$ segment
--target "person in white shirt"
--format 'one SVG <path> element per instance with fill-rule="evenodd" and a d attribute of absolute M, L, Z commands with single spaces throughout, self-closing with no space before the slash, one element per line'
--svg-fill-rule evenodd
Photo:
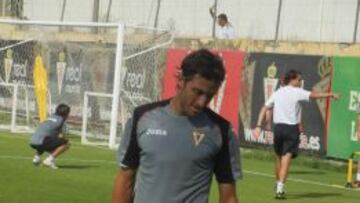
<path fill-rule="evenodd" d="M 223 13 L 222 13 L 217 16 L 217 23 L 219 26 L 216 32 L 216 37 L 220 39 L 234 39 L 235 37 L 235 32 L 233 27 L 229 21 L 227 15 Z M 216 19 L 215 8 L 214 6 L 209 9 L 209 11 L 211 16 L 215 19 Z"/>
<path fill-rule="evenodd" d="M 274 150 L 276 154 L 276 169 L 275 173 L 276 177 L 276 189 L 275 198 L 280 199 L 285 199 L 284 185 L 287 178 L 289 167 L 290 167 L 291 159 L 296 157 L 298 153 L 300 132 L 299 127 L 301 116 L 301 111 L 302 107 L 300 102 L 312 99 L 331 98 L 338 99 L 340 95 L 332 93 L 323 93 L 307 91 L 301 88 L 302 80 L 301 73 L 291 69 L 284 77 L 284 86 L 280 88 L 273 94 L 271 96 L 262 108 L 260 112 L 255 132 L 259 134 L 261 130 L 261 127 L 267 111 L 273 108 L 273 121 L 275 125 L 274 130 Z"/>

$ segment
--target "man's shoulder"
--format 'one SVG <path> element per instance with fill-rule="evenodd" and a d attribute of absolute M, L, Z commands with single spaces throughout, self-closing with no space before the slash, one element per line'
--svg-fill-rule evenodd
<path fill-rule="evenodd" d="M 60 116 L 53 114 L 49 116 L 48 117 L 44 122 L 43 122 L 40 124 L 46 125 L 50 123 L 61 123 L 63 118 Z"/>
<path fill-rule="evenodd" d="M 219 125 L 222 127 L 229 128 L 230 124 L 230 122 L 228 121 L 220 115 L 209 108 L 205 108 L 204 113 L 208 116 L 210 120 Z"/>
<path fill-rule="evenodd" d="M 134 109 L 134 116 L 138 116 L 139 117 L 145 113 L 154 109 L 158 107 L 162 107 L 168 105 L 170 101 L 169 99 L 167 100 L 163 100 L 150 103 L 144 104 L 139 106 Z"/>
<path fill-rule="evenodd" d="M 285 93 L 288 89 L 287 86 L 280 86 L 279 88 L 274 91 L 272 95 L 273 97 L 283 93 L 284 91 Z"/>
<path fill-rule="evenodd" d="M 60 116 L 55 114 L 53 114 L 49 116 L 49 119 L 54 120 L 61 120 L 64 118 Z"/>
<path fill-rule="evenodd" d="M 300 92 L 309 92 L 309 91 L 304 89 L 301 87 L 297 87 L 289 85 L 286 86 L 282 87 L 281 87 L 277 90 L 280 91 L 288 91 L 293 93 Z"/>
<path fill-rule="evenodd" d="M 229 30 L 234 30 L 234 28 L 231 23 L 227 23 L 229 24 L 226 24 L 225 28 Z"/>

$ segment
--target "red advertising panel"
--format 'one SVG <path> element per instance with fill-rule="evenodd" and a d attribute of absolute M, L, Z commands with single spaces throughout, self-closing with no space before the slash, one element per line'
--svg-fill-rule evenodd
<path fill-rule="evenodd" d="M 239 126 L 238 115 L 239 109 L 240 84 L 241 80 L 240 80 L 242 72 L 241 72 L 243 65 L 244 53 L 239 51 L 228 51 L 214 50 L 214 53 L 218 54 L 223 60 L 226 70 L 226 78 L 219 90 L 217 94 L 210 103 L 209 107 L 221 115 L 226 119 L 231 122 L 232 125 L 236 134 L 238 133 Z M 192 51 L 188 49 L 169 49 L 167 55 L 167 59 L 165 75 L 164 80 L 164 87 L 162 97 L 164 99 L 170 98 L 176 94 L 176 86 L 177 80 L 176 76 L 180 66 L 181 62 L 186 55 Z"/>

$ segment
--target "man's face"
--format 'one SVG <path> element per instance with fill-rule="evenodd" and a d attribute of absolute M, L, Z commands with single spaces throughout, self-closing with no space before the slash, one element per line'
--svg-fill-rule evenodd
<path fill-rule="evenodd" d="M 182 113 L 187 116 L 191 117 L 196 115 L 203 111 L 203 110 L 209 103 L 219 88 L 220 84 L 213 81 L 208 80 L 199 75 L 195 75 L 191 80 L 186 81 L 182 79 L 179 80 L 179 90 L 178 95 L 180 99 L 181 103 Z"/>
<path fill-rule="evenodd" d="M 293 86 L 297 87 L 301 87 L 302 86 L 302 82 L 303 80 L 302 76 L 298 74 L 296 78 L 292 80 L 292 82 Z"/>
<path fill-rule="evenodd" d="M 224 27 L 226 24 L 226 22 L 223 18 L 219 18 L 218 16 L 218 24 L 220 27 Z"/>

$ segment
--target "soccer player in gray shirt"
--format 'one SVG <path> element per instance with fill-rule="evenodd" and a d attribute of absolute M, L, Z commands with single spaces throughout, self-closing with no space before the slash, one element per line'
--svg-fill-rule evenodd
<path fill-rule="evenodd" d="M 238 203 L 236 191 L 236 180 L 241 174 L 239 147 L 228 120 L 227 121 L 206 107 L 218 90 L 225 77 L 225 70 L 221 59 L 216 55 L 205 49 L 201 49 L 186 56 L 181 65 L 177 86 L 178 90 L 176 95 L 171 99 L 141 106 L 135 109 L 132 118 L 128 121 L 123 138 L 118 151 L 118 159 L 120 168 L 116 179 L 113 191 L 113 203 L 208 203 L 209 192 L 213 174 L 214 174 L 219 185 L 219 203 Z"/>
<path fill-rule="evenodd" d="M 36 150 L 33 160 L 34 165 L 39 165 L 41 162 L 41 156 L 45 151 L 49 153 L 49 156 L 43 161 L 43 165 L 47 166 L 53 169 L 59 168 L 55 164 L 55 158 L 70 148 L 70 144 L 67 139 L 64 138 L 65 131 L 66 127 L 65 122 L 70 112 L 70 107 L 64 104 L 61 104 L 57 106 L 55 114 L 46 119 L 44 122 L 40 123 L 35 132 L 31 137 L 30 142 L 31 147 Z"/>

